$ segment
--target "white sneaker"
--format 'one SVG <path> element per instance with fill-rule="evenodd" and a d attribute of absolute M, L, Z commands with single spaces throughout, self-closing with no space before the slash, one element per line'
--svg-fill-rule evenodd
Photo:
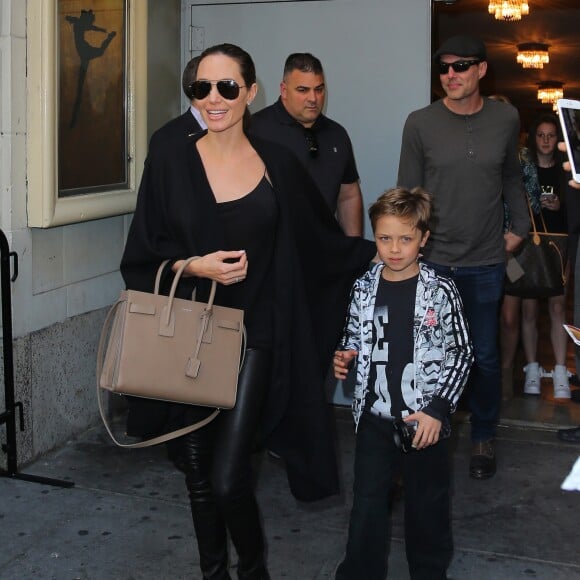
<path fill-rule="evenodd" d="M 527 364 L 524 368 L 525 373 L 524 394 L 533 395 L 540 395 L 541 391 L 540 376 L 540 368 L 538 362 L 533 362 Z"/>
<path fill-rule="evenodd" d="M 571 399 L 571 393 L 569 385 L 569 380 L 566 365 L 556 365 L 553 370 L 552 377 L 554 389 L 554 398 L 559 399 Z"/>

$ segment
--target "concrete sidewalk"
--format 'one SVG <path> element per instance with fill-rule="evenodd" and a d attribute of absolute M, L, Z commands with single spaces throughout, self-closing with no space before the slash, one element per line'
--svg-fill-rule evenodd
<path fill-rule="evenodd" d="M 67 489 L 0 477 L 0 577 L 4 580 L 68 580 L 199 579 L 198 559 L 183 478 L 166 460 L 163 448 L 126 450 L 115 447 L 100 426 L 21 470 L 25 473 L 75 481 L 75 487 Z M 580 447 L 558 442 L 553 430 L 501 426 L 497 444 L 499 462 L 497 475 L 489 481 L 473 481 L 467 475 L 469 444 L 466 424 L 459 424 L 455 430 L 453 449 L 454 484 L 453 519 L 456 553 L 448 575 L 455 580 L 514 580 L 518 578 L 560 580 L 580 579 L 580 493 L 563 492 L 558 488 L 579 454 Z M 336 409 L 344 488 L 344 495 L 312 505 L 300 504 L 290 496 L 282 464 L 267 457 L 258 457 L 258 492 L 268 544 L 271 579 L 309 580 L 331 578 L 345 546 L 351 493 L 354 438 L 349 410 Z M 401 497 L 394 503 L 389 579 L 408 580 L 404 553 Z"/>

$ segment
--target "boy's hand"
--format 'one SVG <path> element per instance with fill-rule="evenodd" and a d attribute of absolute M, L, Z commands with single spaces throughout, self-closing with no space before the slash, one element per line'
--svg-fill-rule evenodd
<path fill-rule="evenodd" d="M 415 449 L 420 450 L 425 448 L 438 442 L 442 423 L 438 420 L 428 415 L 423 412 L 419 411 L 404 418 L 404 422 L 415 421 L 418 423 L 416 433 L 412 444 Z"/>
<path fill-rule="evenodd" d="M 351 364 L 354 358 L 358 355 L 358 351 L 354 350 L 347 350 L 345 351 L 335 351 L 333 361 L 333 365 L 334 375 L 336 379 L 345 379 L 348 374 Z"/>

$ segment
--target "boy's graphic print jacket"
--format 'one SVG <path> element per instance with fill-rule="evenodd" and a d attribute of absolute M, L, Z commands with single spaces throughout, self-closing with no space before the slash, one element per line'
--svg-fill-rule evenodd
<path fill-rule="evenodd" d="M 448 416 L 455 411 L 459 397 L 465 385 L 473 359 L 473 350 L 460 296 L 453 281 L 437 274 L 427 265 L 421 262 L 416 292 L 413 333 L 414 348 L 413 352 L 414 374 L 415 411 L 422 411 L 442 421 L 441 437 L 448 436 L 450 431 Z M 354 419 L 357 426 L 369 391 L 369 375 L 373 345 L 372 328 L 377 290 L 384 264 L 379 263 L 356 281 L 352 289 L 349 309 L 343 334 L 337 350 L 357 350 L 359 354 L 356 372 L 356 382 L 352 407 Z M 409 332 L 408 328 L 400 332 Z"/>

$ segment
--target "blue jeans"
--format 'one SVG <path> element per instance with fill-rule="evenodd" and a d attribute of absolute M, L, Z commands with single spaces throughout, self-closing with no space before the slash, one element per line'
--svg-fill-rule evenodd
<path fill-rule="evenodd" d="M 445 580 L 453 550 L 451 530 L 449 489 L 450 485 L 448 439 L 443 439 L 433 446 L 406 454 L 396 447 L 393 436 L 393 423 L 387 419 L 379 418 L 365 411 L 362 415 L 357 432 L 355 456 L 353 502 L 350 519 L 346 556 L 337 569 L 335 580 L 384 580 L 387 574 L 387 560 L 389 533 L 389 491 L 398 472 L 402 471 L 404 491 L 405 547 L 411 580 Z"/>
<path fill-rule="evenodd" d="M 498 335 L 499 313 L 503 292 L 505 269 L 504 263 L 473 267 L 453 267 L 443 266 L 425 261 L 440 274 L 447 276 L 455 282 L 463 302 L 465 314 L 469 325 L 474 351 L 475 361 L 471 371 L 467 393 L 469 406 L 471 413 L 471 438 L 474 443 L 484 441 L 495 437 L 501 398 L 501 377 Z"/>

